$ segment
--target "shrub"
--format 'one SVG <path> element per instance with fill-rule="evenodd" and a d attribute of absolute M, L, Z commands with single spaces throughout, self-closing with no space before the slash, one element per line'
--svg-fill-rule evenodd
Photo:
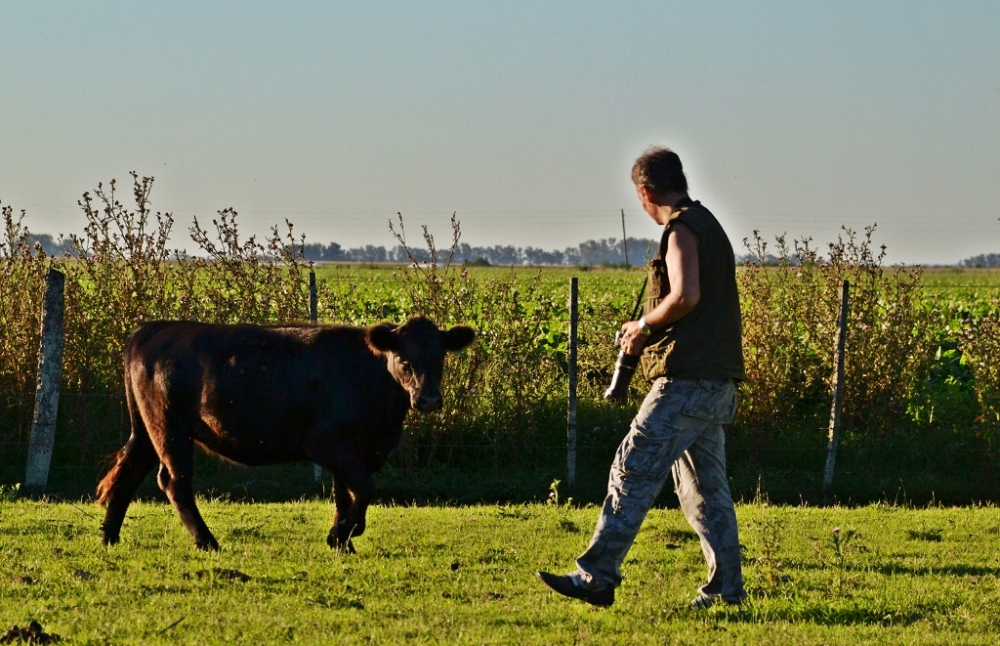
<path fill-rule="evenodd" d="M 1000 300 L 993 298 L 990 303 L 988 311 L 980 317 L 967 319 L 962 329 L 961 348 L 963 352 L 962 358 L 971 370 L 974 377 L 975 393 L 980 407 L 979 414 L 975 419 L 973 426 L 977 437 L 983 444 L 989 458 L 995 461 L 1000 455 L 1000 364 L 996 361 L 1000 353 Z"/>
<path fill-rule="evenodd" d="M 0 446 L 10 442 L 25 442 L 30 428 L 38 354 L 41 323 L 41 306 L 46 274 L 52 263 L 40 246 L 29 245 L 30 232 L 23 222 L 25 215 L 22 211 L 16 218 L 11 206 L 2 206 L 4 233 L 0 243 Z"/>
<path fill-rule="evenodd" d="M 216 219 L 217 243 L 195 222 L 190 234 L 203 256 L 193 256 L 167 246 L 174 221 L 171 214 L 151 211 L 149 202 L 154 179 L 132 173 L 133 208 L 120 201 L 115 180 L 83 195 L 79 203 L 85 219 L 83 234 L 71 236 L 67 258 L 47 258 L 41 250 L 27 245 L 29 233 L 8 207 L 4 209 L 5 238 L 0 259 L 0 285 L 4 301 L 12 305 L 0 310 L 0 393 L 13 423 L 0 424 L 0 440 L 14 443 L 13 451 L 23 453 L 29 425 L 37 356 L 42 286 L 47 269 L 54 266 L 65 273 L 65 345 L 63 367 L 63 390 L 70 395 L 61 398 L 62 456 L 75 455 L 80 464 L 92 463 L 94 441 L 106 451 L 112 443 L 122 441 L 127 423 L 123 412 L 122 351 L 128 336 L 143 320 L 184 318 L 205 321 L 271 323 L 306 318 L 308 310 L 301 249 L 292 236 L 291 224 L 282 239 L 275 228 L 264 244 L 239 238 L 235 211 L 226 209 Z"/>
<path fill-rule="evenodd" d="M 826 441 L 822 430 L 830 410 L 836 333 L 844 280 L 850 284 L 844 376 L 843 419 L 845 430 L 857 438 L 877 442 L 899 430 L 899 424 L 918 385 L 925 378 L 932 358 L 930 320 L 920 303 L 920 268 L 897 267 L 887 272 L 883 267 L 885 247 L 875 254 L 871 240 L 874 227 L 868 227 L 860 237 L 847 228 L 823 258 L 811 244 L 811 239 L 796 240 L 790 250 L 783 235 L 777 238 L 778 266 L 766 267 L 760 262 L 748 261 L 740 274 L 747 380 L 743 388 L 737 425 L 745 431 L 750 446 L 759 451 L 777 440 L 802 441 L 817 448 Z M 753 242 L 744 241 L 753 258 L 767 258 L 767 246 L 755 231 Z"/>

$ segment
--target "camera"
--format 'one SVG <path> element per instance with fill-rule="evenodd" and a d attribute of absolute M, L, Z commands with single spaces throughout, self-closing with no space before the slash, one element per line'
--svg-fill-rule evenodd
<path fill-rule="evenodd" d="M 618 354 L 610 386 L 604 393 L 604 399 L 619 401 L 624 400 L 627 396 L 630 382 L 639 363 L 640 357 L 636 355 L 625 354 L 624 350 L 620 350 Z M 621 340 L 621 331 L 615 333 L 615 346 L 620 348 Z"/>

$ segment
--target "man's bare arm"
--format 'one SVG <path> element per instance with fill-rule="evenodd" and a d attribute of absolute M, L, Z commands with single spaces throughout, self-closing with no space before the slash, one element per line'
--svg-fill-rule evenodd
<path fill-rule="evenodd" d="M 700 283 L 698 247 L 699 241 L 698 235 L 688 225 L 678 222 L 673 225 L 669 235 L 665 260 L 671 288 L 669 294 L 650 312 L 643 317 L 646 323 L 655 331 L 675 322 L 693 310 L 700 300 Z M 648 338 L 639 332 L 639 322 L 631 321 L 622 325 L 622 347 L 626 353 L 636 355 L 640 353 Z"/>

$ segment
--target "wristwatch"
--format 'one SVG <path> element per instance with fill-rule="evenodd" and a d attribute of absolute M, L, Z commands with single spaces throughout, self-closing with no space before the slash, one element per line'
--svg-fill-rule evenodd
<path fill-rule="evenodd" d="M 652 332 L 652 328 L 648 325 L 643 317 L 639 319 L 638 323 L 639 325 L 639 333 L 645 336 L 650 336 Z"/>

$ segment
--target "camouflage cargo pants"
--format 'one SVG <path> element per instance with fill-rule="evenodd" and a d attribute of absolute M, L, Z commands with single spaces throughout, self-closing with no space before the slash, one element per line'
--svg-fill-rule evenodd
<path fill-rule="evenodd" d="M 728 381 L 677 380 L 662 378 L 655 381 L 617 451 L 609 476 L 608 491 L 589 547 L 577 560 L 579 582 L 588 589 L 621 584 L 620 567 L 638 532 L 640 526 L 670 473 L 686 519 L 699 537 L 708 566 L 708 582 L 700 590 L 701 594 L 722 596 L 727 601 L 739 602 L 745 597 L 738 532 L 734 507 L 726 476 L 724 425 L 732 421 L 736 405 L 735 385 Z"/>

